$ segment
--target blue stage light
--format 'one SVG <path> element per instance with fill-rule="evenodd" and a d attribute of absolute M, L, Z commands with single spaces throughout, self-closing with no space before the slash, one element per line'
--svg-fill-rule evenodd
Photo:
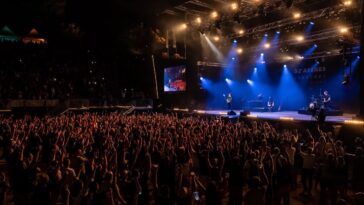
<path fill-rule="evenodd" d="M 268 36 L 267 32 L 265 35 L 264 33 L 264 37 L 268 37 Z"/>
<path fill-rule="evenodd" d="M 357 59 L 360 59 L 360 56 L 357 56 Z"/>
<path fill-rule="evenodd" d="M 201 82 L 204 78 L 202 77 L 200 77 Z"/>
<path fill-rule="evenodd" d="M 313 46 L 317 48 L 319 46 L 317 44 L 313 44 L 315 45 Z"/>
<path fill-rule="evenodd" d="M 256 68 L 255 66 L 254 71 L 257 71 L 257 67 Z"/>
<path fill-rule="evenodd" d="M 280 31 L 276 31 L 276 34 L 280 34 Z"/>
<path fill-rule="evenodd" d="M 247 78 L 247 83 L 252 86 L 254 84 L 252 80 L 248 79 Z"/>
<path fill-rule="evenodd" d="M 236 45 L 237 41 L 236 38 L 235 40 L 234 38 L 233 43 L 235 43 Z"/>
<path fill-rule="evenodd" d="M 264 56 L 264 53 L 261 53 L 260 56 Z"/>
<path fill-rule="evenodd" d="M 310 25 L 314 25 L 314 21 L 313 23 L 311 20 Z"/>

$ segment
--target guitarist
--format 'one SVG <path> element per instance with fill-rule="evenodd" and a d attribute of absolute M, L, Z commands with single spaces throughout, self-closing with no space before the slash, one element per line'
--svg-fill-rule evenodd
<path fill-rule="evenodd" d="M 273 110 L 275 105 L 274 101 L 270 96 L 269 99 L 267 103 L 267 107 L 270 113 L 271 111 L 272 113 L 272 109 Z"/>
<path fill-rule="evenodd" d="M 232 106 L 232 98 L 233 100 L 232 95 L 233 94 L 229 93 L 226 95 L 224 93 L 223 97 L 224 96 L 229 110 L 231 110 Z"/>

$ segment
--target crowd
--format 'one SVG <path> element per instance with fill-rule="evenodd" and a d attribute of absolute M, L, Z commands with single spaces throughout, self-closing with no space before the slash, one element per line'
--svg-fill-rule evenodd
<path fill-rule="evenodd" d="M 143 114 L 126 116 L 116 112 L 104 114 L 87 113 L 81 114 L 68 114 L 52 117 L 34 117 L 26 116 L 20 119 L 4 116 L 0 117 L 0 144 L 7 164 L 1 175 L 0 190 L 1 200 L 21 205 L 30 204 L 100 205 L 105 204 L 205 204 L 212 205 L 224 204 L 237 205 L 292 204 L 291 194 L 293 190 L 300 190 L 300 197 L 313 200 L 311 204 L 363 204 L 361 192 L 364 188 L 364 142 L 360 139 L 356 139 L 355 153 L 348 153 L 345 145 L 330 132 L 325 132 L 318 127 L 315 131 L 282 128 L 262 121 L 244 121 L 232 122 L 219 118 L 210 118 L 194 116 L 183 117 L 172 114 Z"/>

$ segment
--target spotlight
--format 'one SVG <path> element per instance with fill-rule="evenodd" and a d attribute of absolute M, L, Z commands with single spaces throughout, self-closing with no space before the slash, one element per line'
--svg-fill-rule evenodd
<path fill-rule="evenodd" d="M 287 65 L 285 64 L 282 66 L 285 68 L 287 68 Z"/>
<path fill-rule="evenodd" d="M 296 19 L 300 18 L 301 16 L 301 14 L 297 12 L 293 13 L 293 18 Z"/>
<path fill-rule="evenodd" d="M 266 33 L 265 32 L 264 37 L 268 37 L 268 34 Z"/>
<path fill-rule="evenodd" d="M 214 38 L 214 42 L 215 40 L 216 42 L 220 40 L 221 39 L 217 36 L 215 36 Z"/>
<path fill-rule="evenodd" d="M 243 53 L 243 49 L 241 48 L 239 48 L 235 51 L 239 54 Z"/>
<path fill-rule="evenodd" d="M 238 8 L 238 4 L 234 2 L 233 4 L 232 2 L 230 6 L 232 10 L 237 10 Z"/>
<path fill-rule="evenodd" d="M 218 17 L 218 13 L 215 11 L 214 10 L 211 14 L 211 18 L 215 19 L 216 18 Z"/>
<path fill-rule="evenodd" d="M 231 61 L 235 61 L 235 57 L 230 58 L 233 60 Z"/>
<path fill-rule="evenodd" d="M 314 21 L 313 23 L 311 20 L 310 25 L 314 25 Z"/>
<path fill-rule="evenodd" d="M 195 20 L 195 21 L 197 24 L 201 24 L 202 23 L 202 19 L 199 17 L 198 16 Z"/>
<path fill-rule="evenodd" d="M 360 56 L 357 56 L 357 59 L 360 59 Z"/>
<path fill-rule="evenodd" d="M 266 43 L 264 46 L 265 49 L 268 49 L 272 46 L 268 43 Z"/>
<path fill-rule="evenodd" d="M 182 23 L 184 24 L 181 24 L 180 28 L 183 30 L 185 30 L 187 28 L 187 24 L 186 23 Z"/>
<path fill-rule="evenodd" d="M 316 44 L 314 44 L 314 47 L 317 48 L 319 46 Z"/>
<path fill-rule="evenodd" d="M 200 77 L 201 82 L 204 78 L 202 77 Z"/>
<path fill-rule="evenodd" d="M 352 5 L 352 1 L 351 0 L 347 0 L 343 2 L 344 6 L 351 6 Z"/>
<path fill-rule="evenodd" d="M 350 76 L 346 74 L 344 74 L 344 78 L 342 82 L 342 85 L 349 85 L 350 83 Z"/>
<path fill-rule="evenodd" d="M 276 34 L 280 34 L 280 31 L 276 31 Z"/>
<path fill-rule="evenodd" d="M 235 40 L 234 38 L 233 43 L 236 44 L 237 42 L 236 38 Z"/>
<path fill-rule="evenodd" d="M 254 69 L 255 73 L 257 71 L 257 67 L 255 67 Z"/>
<path fill-rule="evenodd" d="M 304 58 L 304 56 L 297 56 L 298 61 L 299 60 L 303 60 Z"/>
<path fill-rule="evenodd" d="M 297 41 L 302 42 L 304 39 L 304 37 L 302 36 L 297 36 L 296 39 Z"/>
<path fill-rule="evenodd" d="M 262 53 L 259 55 L 263 57 L 264 55 L 264 53 Z"/>
<path fill-rule="evenodd" d="M 348 30 L 350 30 L 346 27 L 340 27 L 339 30 L 339 32 L 343 34 L 348 33 Z"/>
<path fill-rule="evenodd" d="M 252 80 L 248 79 L 247 78 L 247 83 L 252 86 L 254 84 Z"/>
<path fill-rule="evenodd" d="M 237 32 L 241 35 L 244 34 L 244 30 L 242 29 Z"/>

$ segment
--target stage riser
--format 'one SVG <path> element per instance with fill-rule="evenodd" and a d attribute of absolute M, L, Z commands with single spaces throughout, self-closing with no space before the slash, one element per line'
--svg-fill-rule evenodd
<path fill-rule="evenodd" d="M 326 116 L 343 116 L 343 111 L 339 110 L 329 110 L 331 111 L 327 111 L 325 112 Z M 312 115 L 312 112 L 306 109 L 302 109 L 298 111 L 299 114 L 310 115 Z"/>

